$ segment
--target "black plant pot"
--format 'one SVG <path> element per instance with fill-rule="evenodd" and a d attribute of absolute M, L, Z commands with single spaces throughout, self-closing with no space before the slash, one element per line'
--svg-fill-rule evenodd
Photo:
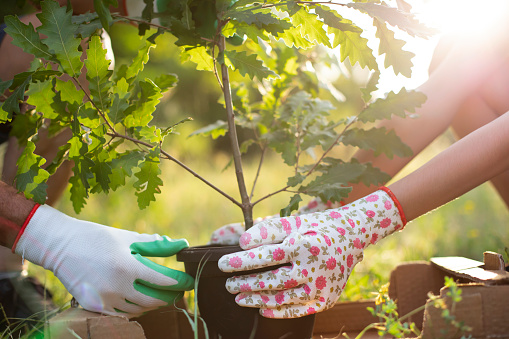
<path fill-rule="evenodd" d="M 242 250 L 239 246 L 199 246 L 185 249 L 177 254 L 177 260 L 185 263 L 186 272 L 196 278 L 198 270 L 202 269 L 198 282 L 198 305 L 201 317 L 205 320 L 211 338 L 238 339 L 246 338 L 261 339 L 306 339 L 312 337 L 315 315 L 311 315 L 299 318 L 289 319 L 271 319 L 260 316 L 258 308 L 242 307 L 235 304 L 235 295 L 230 294 L 225 287 L 226 279 L 239 273 L 223 273 L 218 267 L 218 260 L 224 255 Z M 245 275 L 268 270 L 264 269 L 252 271 L 245 271 Z"/>

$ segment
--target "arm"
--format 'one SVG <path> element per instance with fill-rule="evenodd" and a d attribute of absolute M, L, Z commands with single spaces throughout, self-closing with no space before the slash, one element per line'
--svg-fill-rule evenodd
<path fill-rule="evenodd" d="M 428 81 L 416 89 L 427 95 L 427 101 L 415 111 L 419 117 L 414 119 L 395 117 L 388 121 L 384 121 L 381 125 L 389 130 L 393 129 L 403 142 L 410 146 L 413 151 L 413 156 L 405 158 L 396 157 L 391 159 L 384 156 L 374 157 L 372 152 L 364 150 L 359 151 L 353 156 L 362 162 L 371 162 L 375 166 L 392 176 L 396 175 L 402 168 L 437 137 L 441 134 L 452 124 L 457 113 L 472 94 L 485 79 L 497 72 L 506 60 L 501 45 L 496 48 L 479 48 L 479 51 L 472 51 L 470 47 L 457 44 L 449 52 L 441 63 L 435 67 Z M 377 187 L 367 187 L 361 184 L 355 184 L 347 202 L 350 202 L 374 191 Z"/>
<path fill-rule="evenodd" d="M 27 218 L 35 203 L 25 198 L 22 194 L 18 194 L 16 190 L 11 186 L 1 181 L 0 182 L 0 245 L 5 247 L 12 248 L 17 235 L 19 232 L 24 222 Z"/>
<path fill-rule="evenodd" d="M 507 113 L 497 119 L 473 132 L 454 144 L 417 170 L 390 186 L 392 190 L 401 202 L 407 219 L 411 220 L 454 199 L 505 171 L 509 170 L 509 138 L 507 134 L 509 130 L 509 114 Z"/>

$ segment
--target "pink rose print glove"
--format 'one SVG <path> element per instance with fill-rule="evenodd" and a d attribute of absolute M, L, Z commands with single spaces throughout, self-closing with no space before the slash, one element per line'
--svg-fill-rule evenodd
<path fill-rule="evenodd" d="M 211 245 L 238 245 L 240 237 L 244 233 L 245 229 L 244 223 L 231 223 L 223 226 L 215 230 L 212 234 L 209 243 Z M 326 204 L 317 199 L 314 199 L 305 206 L 300 209 L 295 215 L 298 215 L 311 213 L 337 207 L 341 205 L 341 203 L 336 203 L 334 204 L 329 201 Z M 279 217 L 277 216 L 270 216 L 272 217 L 258 218 L 253 222 L 256 224 L 264 220 Z"/>
<path fill-rule="evenodd" d="M 257 224 L 243 234 L 240 239 L 240 245 L 245 251 L 226 255 L 221 258 L 218 265 L 221 270 L 227 272 L 250 270 L 276 265 L 287 264 L 276 269 L 256 274 L 233 277 L 227 280 L 226 287 L 231 294 L 238 294 L 235 301 L 241 306 L 258 307 L 262 316 L 273 318 L 295 318 L 325 310 L 333 306 L 345 287 L 348 278 L 356 264 L 362 260 L 364 248 L 370 244 L 374 244 L 395 231 L 402 229 L 406 222 L 401 206 L 389 189 L 384 187 L 372 194 L 340 208 L 298 216 L 266 220 Z"/>
<path fill-rule="evenodd" d="M 225 225 L 214 231 L 211 236 L 209 244 L 212 245 L 239 245 L 239 240 L 241 236 L 245 230 L 244 223 L 233 223 L 231 224 Z"/>

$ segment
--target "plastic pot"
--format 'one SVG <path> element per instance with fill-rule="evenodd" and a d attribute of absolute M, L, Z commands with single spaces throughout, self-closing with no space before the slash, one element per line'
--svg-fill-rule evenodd
<path fill-rule="evenodd" d="M 289 319 L 271 319 L 260 316 L 258 308 L 244 307 L 238 306 L 235 302 L 235 295 L 230 294 L 225 287 L 226 279 L 240 273 L 225 273 L 219 270 L 217 262 L 225 254 L 241 251 L 240 246 L 199 246 L 185 249 L 177 254 L 177 261 L 184 262 L 186 272 L 194 277 L 201 271 L 198 283 L 197 297 L 200 315 L 205 321 L 211 338 L 238 339 L 246 338 L 261 339 L 303 339 L 312 337 L 315 315 L 311 315 L 299 318 Z M 268 270 L 264 268 L 259 270 L 246 271 L 242 273 L 250 274 Z"/>

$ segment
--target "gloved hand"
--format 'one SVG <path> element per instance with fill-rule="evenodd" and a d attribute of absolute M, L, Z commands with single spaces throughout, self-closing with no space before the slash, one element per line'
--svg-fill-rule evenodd
<path fill-rule="evenodd" d="M 252 227 L 241 236 L 240 245 L 245 251 L 223 256 L 218 263 L 220 270 L 227 272 L 242 271 L 283 264 L 291 264 L 270 271 L 249 275 L 234 277 L 227 280 L 226 287 L 230 293 L 237 294 L 236 301 L 240 306 L 259 307 L 261 315 L 271 318 L 296 318 L 327 309 L 333 306 L 345 287 L 347 280 L 355 265 L 362 260 L 364 248 L 370 244 L 374 244 L 394 231 L 402 229 L 406 222 L 401 207 L 392 193 L 384 186 L 381 190 L 340 208 L 298 216 L 266 220 Z"/>
<path fill-rule="evenodd" d="M 143 234 L 114 228 L 72 218 L 46 205 L 34 207 L 12 250 L 24 258 L 53 272 L 66 288 L 85 309 L 112 315 L 137 316 L 147 311 L 167 305 L 183 295 L 183 291 L 194 288 L 194 279 L 185 273 L 159 265 L 143 256 L 164 257 L 173 255 L 189 246 L 185 239 L 173 240 L 165 236 Z"/>
<path fill-rule="evenodd" d="M 245 231 L 245 223 L 231 223 L 223 226 L 215 230 L 211 235 L 209 243 L 211 245 L 238 245 L 240 237 Z M 317 212 L 332 208 L 339 207 L 342 203 L 332 203 L 329 201 L 325 203 L 318 199 L 314 199 L 305 206 L 299 209 L 294 215 L 299 215 Z M 275 215 L 274 216 L 262 218 L 257 218 L 254 222 L 255 225 L 264 220 L 279 217 Z"/>

